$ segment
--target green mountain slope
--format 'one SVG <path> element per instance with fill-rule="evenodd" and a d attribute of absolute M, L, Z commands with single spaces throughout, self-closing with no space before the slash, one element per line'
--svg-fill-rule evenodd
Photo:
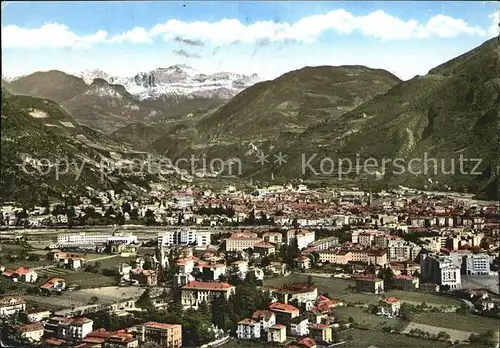
<path fill-rule="evenodd" d="M 79 125 L 54 101 L 26 96 L 11 96 L 2 100 L 1 172 L 0 185 L 2 189 L 1 200 L 6 201 L 13 201 L 33 203 L 59 197 L 61 193 L 72 192 L 82 194 L 91 188 L 96 190 L 113 189 L 118 191 L 127 190 L 136 190 L 142 187 L 147 187 L 150 180 L 165 181 L 176 180 L 175 175 L 163 175 L 141 171 L 129 166 L 117 166 L 127 159 L 144 159 L 144 154 L 133 152 L 121 144 L 87 127 Z"/>
<path fill-rule="evenodd" d="M 450 188 L 456 190 L 467 190 L 471 192 L 478 192 L 495 180 L 498 160 L 499 101 L 500 85 L 498 61 L 498 42 L 494 39 L 486 42 L 481 46 L 430 71 L 428 75 L 417 77 L 396 86 L 384 94 L 376 97 L 344 115 L 335 121 L 326 121 L 311 127 L 286 148 L 278 149 L 292 154 L 290 161 L 300 168 L 300 153 L 307 153 L 307 160 L 316 152 L 318 159 L 329 157 L 355 159 L 358 154 L 361 159 L 374 158 L 381 164 L 382 159 L 399 159 L 407 165 L 404 175 L 394 174 L 395 166 L 387 165 L 383 182 L 395 184 L 400 183 L 423 187 Z M 482 176 L 471 173 L 475 162 L 470 160 L 460 174 L 459 160 L 461 156 L 465 159 L 481 159 L 481 165 L 473 172 L 483 172 Z M 298 171 L 291 166 L 271 169 L 285 176 Z M 415 160 L 409 165 L 411 158 L 423 158 L 437 159 L 437 167 L 430 160 L 426 173 L 422 161 Z M 456 161 L 454 174 L 445 174 L 452 169 L 452 161 Z M 409 174 L 409 167 L 417 174 Z M 382 169 L 380 165 L 374 169 Z M 311 175 L 310 171 L 305 176 Z"/>
<path fill-rule="evenodd" d="M 267 151 L 274 147 L 285 144 L 297 137 L 310 125 L 326 119 L 334 120 L 363 102 L 377 95 L 385 92 L 401 80 L 386 71 L 367 68 L 362 66 L 344 66 L 338 67 L 322 66 L 320 67 L 308 67 L 287 73 L 274 80 L 258 83 L 244 90 L 218 109 L 189 117 L 179 118 L 178 122 L 172 122 L 165 135 L 148 146 L 149 150 L 163 154 L 168 153 L 173 158 L 205 155 L 209 158 L 229 159 L 235 157 L 243 159 L 250 163 L 245 167 L 247 172 L 253 171 L 254 155 L 260 151 Z"/>
<path fill-rule="evenodd" d="M 61 102 L 67 100 L 88 89 L 87 85 L 83 79 L 67 74 L 57 70 L 53 70 L 45 72 L 36 72 L 30 75 L 24 76 L 9 83 L 8 88 L 13 94 L 21 95 L 25 95 L 52 100 L 57 102 Z"/>
<path fill-rule="evenodd" d="M 300 132 L 313 123 L 323 120 L 333 120 L 355 107 L 377 95 L 383 93 L 400 81 L 397 77 L 384 70 L 376 70 L 361 66 L 343 66 L 339 67 L 322 66 L 318 67 L 308 67 L 287 73 L 272 81 L 261 82 L 245 90 L 237 95 L 211 115 L 207 117 L 198 124 L 198 130 L 210 139 L 225 139 L 232 137 L 251 139 L 258 137 L 274 137 L 281 132 L 287 131 L 294 132 Z"/>

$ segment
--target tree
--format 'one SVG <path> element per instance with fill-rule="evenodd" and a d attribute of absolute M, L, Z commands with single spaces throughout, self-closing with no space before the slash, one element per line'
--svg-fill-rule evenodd
<path fill-rule="evenodd" d="M 123 213 L 122 212 L 118 212 L 116 215 L 116 224 L 120 225 L 124 225 L 125 223 L 125 218 Z"/>
<path fill-rule="evenodd" d="M 375 275 L 376 273 L 376 266 L 373 264 L 369 264 L 367 268 L 366 269 L 366 274 L 371 274 Z"/>
<path fill-rule="evenodd" d="M 440 340 L 444 340 L 446 341 L 450 339 L 451 337 L 448 333 L 444 331 L 440 331 L 436 336 L 436 338 Z"/>
<path fill-rule="evenodd" d="M 413 306 L 407 303 L 403 303 L 400 308 L 400 315 L 403 320 L 409 322 L 413 320 L 414 316 L 414 311 Z"/>
<path fill-rule="evenodd" d="M 234 265 L 229 269 L 228 276 L 228 283 L 234 286 L 242 284 L 242 279 L 241 279 L 239 270 L 238 266 Z"/>
<path fill-rule="evenodd" d="M 137 208 L 133 208 L 130 212 L 130 219 L 133 220 L 137 220 L 139 217 L 139 212 Z"/>
<path fill-rule="evenodd" d="M 291 268 L 294 268 L 294 260 L 299 254 L 297 239 L 298 238 L 294 237 L 286 248 L 285 255 L 286 264 Z"/>
<path fill-rule="evenodd" d="M 136 306 L 142 309 L 147 309 L 149 310 L 154 308 L 154 305 L 151 298 L 149 289 L 146 289 L 141 295 L 136 302 Z"/>
<path fill-rule="evenodd" d="M 308 285 L 313 285 L 313 283 L 314 285 L 313 280 L 311 275 L 308 275 L 307 282 Z"/>
<path fill-rule="evenodd" d="M 393 288 L 394 284 L 394 273 L 392 269 L 389 267 L 387 267 L 379 271 L 378 277 L 384 280 L 384 290 L 389 290 Z"/>
<path fill-rule="evenodd" d="M 116 216 L 116 213 L 113 207 L 111 206 L 110 205 L 106 211 L 104 216 L 110 218 L 108 217 Z"/>

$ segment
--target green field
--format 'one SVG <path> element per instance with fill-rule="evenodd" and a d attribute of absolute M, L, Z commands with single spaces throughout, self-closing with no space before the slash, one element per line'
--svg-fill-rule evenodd
<path fill-rule="evenodd" d="M 386 333 L 379 331 L 374 331 L 355 329 L 349 329 L 341 332 L 341 339 L 349 341 L 338 346 L 342 348 L 367 348 L 373 345 L 380 348 L 404 348 L 425 348 L 427 347 L 432 348 L 450 347 L 446 342 L 429 340 L 405 336 L 406 335 Z"/>
<path fill-rule="evenodd" d="M 72 286 L 77 285 L 83 288 L 91 288 L 109 286 L 117 285 L 118 281 L 113 277 L 105 276 L 100 274 L 96 274 L 87 272 L 76 272 L 65 275 L 64 277 L 66 284 Z"/>
<path fill-rule="evenodd" d="M 318 294 L 328 293 L 331 298 L 341 299 L 348 303 L 377 304 L 380 298 L 380 295 L 370 294 L 366 294 L 353 292 L 347 287 L 355 283 L 350 280 L 334 278 L 326 278 L 312 276 L 313 282 L 318 288 Z M 450 306 L 459 307 L 462 303 L 457 299 L 425 293 L 397 290 L 386 292 L 386 295 L 395 297 L 403 301 L 415 304 L 419 304 L 423 302 L 431 306 Z M 307 282 L 308 276 L 300 274 L 292 274 L 286 277 L 281 277 L 269 279 L 264 281 L 264 286 L 280 286 L 288 283 L 297 282 Z"/>
<path fill-rule="evenodd" d="M 357 325 L 364 327 L 371 328 L 376 328 L 381 329 L 381 328 L 389 326 L 393 328 L 398 328 L 402 327 L 402 321 L 396 318 L 388 318 L 383 316 L 379 316 L 369 313 L 367 313 L 366 308 L 358 307 L 336 307 L 335 312 L 339 317 L 340 320 L 348 320 L 351 316 Z"/>
<path fill-rule="evenodd" d="M 465 331 L 474 332 L 484 332 L 491 330 L 498 332 L 500 328 L 500 321 L 492 318 L 481 317 L 474 315 L 461 315 L 454 313 L 432 313 L 431 315 L 423 313 L 415 316 L 415 318 L 411 321 L 418 323 Z"/>

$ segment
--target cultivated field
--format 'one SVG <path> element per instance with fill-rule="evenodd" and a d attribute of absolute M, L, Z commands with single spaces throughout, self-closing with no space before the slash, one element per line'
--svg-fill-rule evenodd
<path fill-rule="evenodd" d="M 349 341 L 338 346 L 340 348 L 366 348 L 373 346 L 380 348 L 428 348 L 439 348 L 450 347 L 446 342 L 428 340 L 419 338 L 409 337 L 405 335 L 386 333 L 379 331 L 375 331 L 355 329 L 349 329 L 341 332 L 341 339 Z"/>
<path fill-rule="evenodd" d="M 472 315 L 459 315 L 455 313 L 432 313 L 432 315 L 423 313 L 415 316 L 413 322 L 422 324 L 431 325 L 462 331 L 481 332 L 485 332 L 489 330 L 498 331 L 500 327 L 500 321 L 492 318 L 489 318 Z"/>
<path fill-rule="evenodd" d="M 72 306 L 78 307 L 88 305 L 92 297 L 97 297 L 95 304 L 109 304 L 129 298 L 140 296 L 145 289 L 146 288 L 134 287 L 113 287 L 104 287 L 97 289 L 84 289 L 70 292 L 66 290 L 62 295 L 46 296 L 26 296 L 29 303 L 33 305 L 56 309 L 69 308 Z"/>
<path fill-rule="evenodd" d="M 448 333 L 450 336 L 450 340 L 454 342 L 458 340 L 462 342 L 468 340 L 472 332 L 458 330 L 430 325 L 423 324 L 412 322 L 405 328 L 404 333 L 409 333 L 412 329 L 416 329 L 421 330 L 425 332 L 429 332 L 431 334 L 437 334 L 442 331 Z"/>
<path fill-rule="evenodd" d="M 353 292 L 347 287 L 355 284 L 350 280 L 334 278 L 328 278 L 313 276 L 312 278 L 314 283 L 318 288 L 318 294 L 328 293 L 331 298 L 341 299 L 348 303 L 377 304 L 381 296 L 373 294 L 365 294 Z M 436 295 L 418 292 L 414 292 L 397 290 L 386 292 L 386 295 L 397 297 L 404 302 L 408 302 L 414 304 L 419 304 L 423 302 L 430 306 L 448 306 L 459 307 L 462 303 L 457 299 Z M 299 274 L 292 274 L 286 277 L 281 277 L 269 279 L 264 282 L 264 286 L 280 286 L 288 283 L 297 282 L 307 282 L 308 276 Z"/>

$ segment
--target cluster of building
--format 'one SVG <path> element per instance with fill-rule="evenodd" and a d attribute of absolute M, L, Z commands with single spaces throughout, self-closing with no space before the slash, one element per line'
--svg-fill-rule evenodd
<path fill-rule="evenodd" d="M 13 328 L 24 339 L 28 342 L 43 344 L 47 346 L 69 346 L 77 348 L 101 347 L 110 348 L 136 348 L 147 342 L 153 342 L 164 348 L 178 348 L 182 346 L 182 325 L 166 324 L 154 322 L 147 322 L 113 332 L 102 329 L 95 329 L 93 320 L 86 317 L 76 317 L 56 315 L 50 311 L 44 309 L 34 308 L 27 309 L 26 300 L 19 296 L 2 296 L 0 300 L 0 318 L 18 313 L 24 322 Z"/>

